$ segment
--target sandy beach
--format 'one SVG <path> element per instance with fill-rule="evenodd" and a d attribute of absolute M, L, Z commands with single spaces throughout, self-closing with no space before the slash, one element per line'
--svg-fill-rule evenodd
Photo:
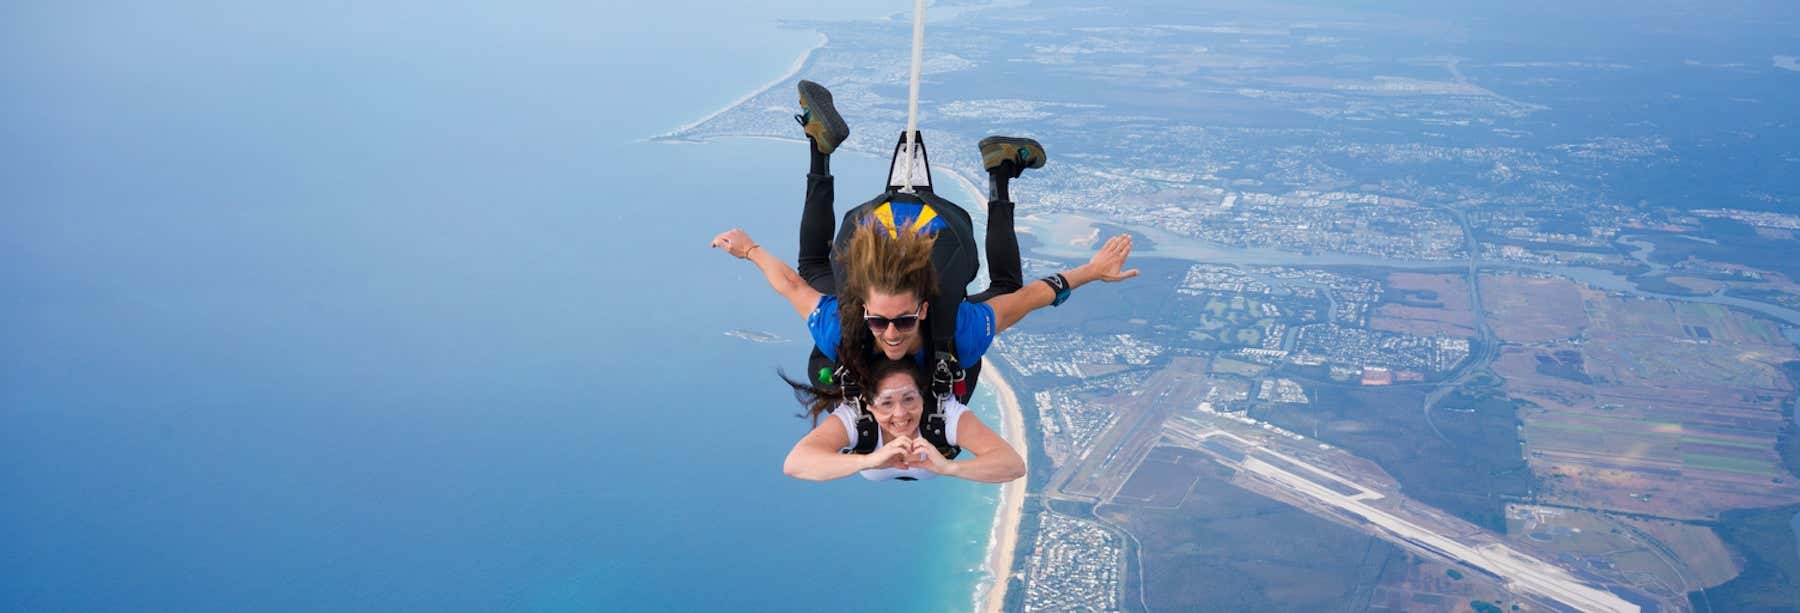
<path fill-rule="evenodd" d="M 1004 604 L 1018 536 L 1027 479 L 1020 479 L 1001 485 L 1001 496 L 991 534 L 986 564 L 994 578 L 982 609 L 990 613 L 1000 613 Z M 1025 437 L 1022 408 L 1015 393 L 994 367 L 995 358 L 990 356 L 981 376 L 983 384 L 992 386 L 1000 403 L 1002 415 L 1001 433 L 1015 448 L 1022 458 L 1029 458 Z"/>
<path fill-rule="evenodd" d="M 663 134 L 657 135 L 643 140 L 650 141 L 676 139 L 683 133 L 692 130 L 716 117 L 744 104 L 759 95 L 799 75 L 816 52 L 824 48 L 829 42 L 829 37 L 821 32 L 815 45 L 800 55 L 790 66 L 787 72 L 761 87 L 757 88 L 719 109 L 696 120 L 680 126 Z"/>

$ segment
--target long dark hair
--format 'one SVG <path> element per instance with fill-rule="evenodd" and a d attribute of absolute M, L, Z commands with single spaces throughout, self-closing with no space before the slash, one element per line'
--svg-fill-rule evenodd
<path fill-rule="evenodd" d="M 893 231 L 872 223 L 865 223 L 854 230 L 848 244 L 836 256 L 843 269 L 839 299 L 840 341 L 837 353 L 839 363 L 845 366 L 849 377 L 867 387 L 879 380 L 869 361 L 874 336 L 863 320 L 866 300 L 871 292 L 877 291 L 889 294 L 913 293 L 922 303 L 936 297 L 938 288 L 932 258 L 936 235 L 907 230 Z"/>
<path fill-rule="evenodd" d="M 848 399 L 842 385 L 819 386 L 790 378 L 784 371 L 778 370 L 778 374 L 793 390 L 804 411 L 798 416 L 808 418 L 815 426 L 820 416 L 829 412 Z M 899 360 L 890 360 L 882 356 L 869 363 L 869 379 L 862 379 L 868 383 L 861 386 L 861 395 L 865 402 L 871 401 L 878 390 L 873 389 L 875 384 L 895 373 L 904 373 L 910 376 L 921 395 L 926 395 L 926 379 L 912 356 L 906 356 Z"/>

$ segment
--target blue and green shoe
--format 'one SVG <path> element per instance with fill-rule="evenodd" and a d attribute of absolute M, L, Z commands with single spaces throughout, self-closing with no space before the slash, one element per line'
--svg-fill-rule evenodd
<path fill-rule="evenodd" d="M 1017 177 L 1029 168 L 1041 168 L 1047 159 L 1043 146 L 1036 140 L 1027 138 L 996 136 L 991 136 L 980 140 L 979 145 L 984 167 L 990 172 L 1002 171 L 1012 177 Z"/>
<path fill-rule="evenodd" d="M 848 126 L 834 108 L 830 92 L 824 87 L 814 82 L 802 80 L 798 82 L 799 100 L 803 112 L 794 116 L 820 153 L 829 155 L 847 138 L 850 132 Z"/>

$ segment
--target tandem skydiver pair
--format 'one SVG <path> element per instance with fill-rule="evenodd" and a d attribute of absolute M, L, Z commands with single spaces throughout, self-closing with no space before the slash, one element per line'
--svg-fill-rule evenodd
<path fill-rule="evenodd" d="M 1062 303 L 1074 289 L 1096 280 L 1114 282 L 1137 276 L 1137 270 L 1122 270 L 1132 246 L 1129 235 L 1114 236 L 1084 265 L 1024 285 L 1009 182 L 1047 161 L 1043 147 L 1034 139 L 996 136 L 979 142 L 990 189 L 985 243 L 990 270 L 988 290 L 968 296 L 966 288 L 980 268 L 969 214 L 931 189 L 928 159 L 917 134 L 902 134 L 891 163 L 887 190 L 844 214 L 841 226 L 836 224 L 830 157 L 850 134 L 825 87 L 805 80 L 798 85 L 801 113 L 796 115 L 809 144 L 810 167 L 800 231 L 798 270 L 790 267 L 737 228 L 717 235 L 711 244 L 756 264 L 770 285 L 806 320 L 814 345 L 805 382 L 790 380 L 816 426 L 794 446 L 783 467 L 789 476 L 828 481 L 860 472 L 865 478 L 911 480 L 946 475 L 987 482 L 1005 482 L 1023 475 L 1023 462 L 1011 446 L 966 409 L 984 355 L 994 337 L 1035 309 Z M 975 458 L 952 462 L 966 449 Z"/>

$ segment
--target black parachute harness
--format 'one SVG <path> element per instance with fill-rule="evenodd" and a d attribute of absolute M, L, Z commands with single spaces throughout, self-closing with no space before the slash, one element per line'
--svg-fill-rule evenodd
<path fill-rule="evenodd" d="M 899 205 L 920 207 L 943 221 L 931 256 L 938 280 L 938 296 L 930 301 L 932 318 L 925 324 L 933 357 L 928 364 L 932 373 L 920 426 L 921 435 L 949 460 L 959 456 L 961 449 L 947 441 L 947 422 L 942 409 L 943 401 L 952 398 L 967 404 L 979 377 L 980 362 L 965 368 L 956 356 L 954 336 L 957 311 L 966 297 L 966 289 L 979 269 L 972 222 L 966 210 L 932 192 L 928 154 L 917 132 L 900 136 L 892 158 L 887 189 L 879 196 L 844 213 L 833 251 L 844 246 L 857 227 L 876 221 L 880 209 L 892 211 Z M 866 454 L 874 451 L 880 434 L 874 414 L 868 408 L 860 385 L 842 364 L 834 363 L 815 347 L 809 369 L 821 383 L 842 385 L 847 402 L 857 409 L 857 444 L 842 453 Z M 847 275 L 834 257 L 834 278 L 843 280 Z M 907 221 L 888 213 L 894 232 Z"/>
<path fill-rule="evenodd" d="M 860 384 L 849 373 L 847 367 L 839 364 L 832 373 L 832 378 L 840 384 L 845 396 L 846 402 L 856 409 L 857 415 L 854 425 L 857 440 L 855 445 L 842 449 L 839 453 L 865 455 L 875 450 L 879 441 L 879 425 L 873 412 L 869 409 Z M 943 403 L 954 396 L 937 393 L 936 377 L 934 373 L 933 393 L 926 398 L 919 426 L 921 436 L 935 447 L 947 459 L 954 459 L 962 452 L 960 447 L 949 443 L 947 436 L 947 422 L 943 410 Z M 940 371 L 948 368 L 941 360 L 938 367 Z"/>

